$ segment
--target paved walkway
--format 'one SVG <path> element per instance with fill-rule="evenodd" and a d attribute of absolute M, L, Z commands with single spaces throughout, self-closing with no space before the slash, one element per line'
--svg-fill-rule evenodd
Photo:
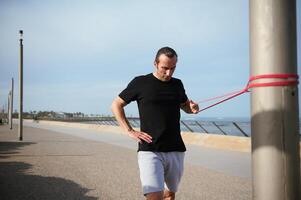
<path fill-rule="evenodd" d="M 198 145 L 186 145 L 187 149 L 186 156 L 186 162 L 193 164 L 199 165 L 228 175 L 249 178 L 251 178 L 251 154 L 247 153 L 231 151 L 227 151 L 210 148 L 205 148 Z M 123 134 L 114 134 L 102 131 L 100 132 L 96 130 L 76 128 L 55 125 L 51 124 L 51 125 L 26 121 L 25 120 L 24 125 L 32 127 L 45 129 L 75 136 L 90 140 L 103 142 L 135 150 L 137 150 L 137 145 L 135 141 L 130 139 L 129 137 Z"/>
<path fill-rule="evenodd" d="M 24 138 L 22 142 L 17 141 L 17 127 L 11 130 L 6 126 L 0 126 L 0 199 L 100 199 L 109 200 L 114 199 L 144 199 L 142 196 L 136 154 L 136 143 L 124 135 L 94 132 L 82 129 L 74 129 L 62 127 L 41 127 L 37 124 L 26 124 L 24 131 Z M 249 169 L 242 169 L 235 165 L 247 166 L 249 161 L 248 155 L 232 152 L 223 152 L 210 149 L 205 149 L 195 146 L 188 146 L 184 175 L 180 189 L 177 195 L 177 199 L 189 200 L 193 199 L 228 200 L 238 200 L 251 199 L 251 182 L 248 174 Z M 236 164 L 228 164 L 233 162 L 237 158 Z M 240 173 L 235 174 L 236 167 Z M 215 155 L 220 157 L 211 157 Z"/>

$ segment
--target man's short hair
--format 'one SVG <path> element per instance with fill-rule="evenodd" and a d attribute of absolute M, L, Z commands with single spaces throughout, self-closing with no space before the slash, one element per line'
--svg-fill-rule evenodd
<path fill-rule="evenodd" d="M 159 49 L 157 53 L 155 58 L 155 62 L 158 63 L 159 61 L 160 54 L 161 55 L 163 54 L 170 58 L 173 58 L 174 56 L 178 57 L 176 51 L 173 49 L 169 47 L 163 47 Z"/>

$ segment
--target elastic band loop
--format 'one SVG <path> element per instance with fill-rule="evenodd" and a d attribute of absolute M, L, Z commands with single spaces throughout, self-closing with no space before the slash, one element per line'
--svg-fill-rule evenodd
<path fill-rule="evenodd" d="M 249 82 L 255 80 L 259 79 L 272 78 L 283 78 L 281 79 L 289 78 L 293 78 L 297 79 L 300 77 L 296 74 L 263 74 L 265 75 L 260 75 L 252 76 L 250 77 Z"/>
<path fill-rule="evenodd" d="M 200 110 L 199 112 L 201 112 L 212 107 L 222 103 L 247 92 L 249 92 L 249 89 L 258 87 L 285 86 L 294 86 L 299 84 L 298 78 L 300 77 L 296 74 L 265 74 L 261 75 L 251 76 L 249 79 L 247 86 L 243 89 L 239 91 L 229 93 L 224 95 L 211 98 L 198 102 L 198 103 L 211 101 L 217 99 L 223 98 L 224 97 L 228 97 L 224 99 L 206 107 Z M 269 79 L 267 78 L 278 79 L 294 79 L 296 80 L 276 81 L 261 83 L 251 83 L 252 81 L 262 79 Z"/>
<path fill-rule="evenodd" d="M 279 86 L 289 86 L 298 85 L 299 82 L 297 81 L 280 81 L 278 82 L 259 83 L 256 83 L 248 84 L 248 89 L 254 88 L 257 87 L 264 87 Z"/>

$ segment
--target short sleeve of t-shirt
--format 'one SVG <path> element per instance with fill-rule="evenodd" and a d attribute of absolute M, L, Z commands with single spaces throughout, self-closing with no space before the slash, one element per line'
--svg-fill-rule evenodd
<path fill-rule="evenodd" d="M 181 81 L 179 81 L 181 86 L 181 90 L 182 88 L 181 93 L 182 91 L 181 96 L 181 103 L 185 103 L 188 99 L 188 98 L 185 91 L 183 84 Z"/>
<path fill-rule="evenodd" d="M 138 86 L 139 86 L 138 82 L 138 78 L 137 77 L 133 79 L 128 85 L 119 95 L 119 97 L 123 99 L 127 104 L 131 102 L 132 101 L 138 100 L 137 99 L 139 89 Z"/>

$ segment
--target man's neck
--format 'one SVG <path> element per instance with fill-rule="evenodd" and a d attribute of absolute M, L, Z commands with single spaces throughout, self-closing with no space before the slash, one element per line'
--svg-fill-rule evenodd
<path fill-rule="evenodd" d="M 156 72 L 153 72 L 153 76 L 159 80 L 163 82 L 167 82 L 171 80 L 167 80 L 163 79 L 159 76 L 158 75 Z"/>

